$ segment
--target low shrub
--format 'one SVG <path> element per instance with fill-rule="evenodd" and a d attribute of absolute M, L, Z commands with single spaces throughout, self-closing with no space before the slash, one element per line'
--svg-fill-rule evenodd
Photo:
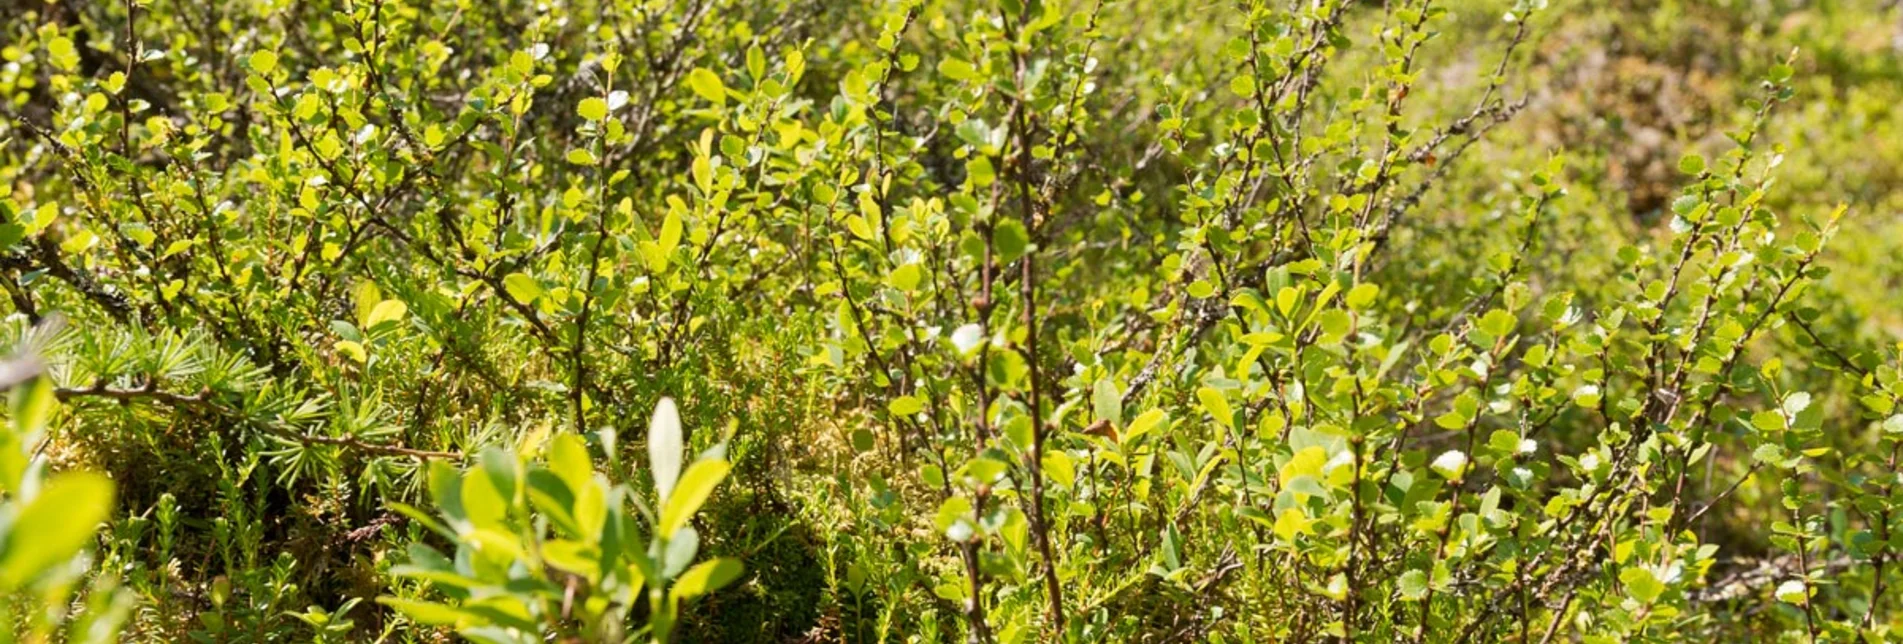
<path fill-rule="evenodd" d="M 1899 69 L 1876 28 L 1903 9 L 1833 3 L 1692 3 L 996 0 L 596 0 L 428 3 L 405 0 L 65 3 L 14 0 L 0 13 L 0 272 L 13 351 L 45 367 L 22 387 L 0 455 L 0 587 L 24 637 L 151 641 L 1354 641 L 1888 640 L 1896 630 L 1898 378 L 1893 187 L 1884 181 Z"/>

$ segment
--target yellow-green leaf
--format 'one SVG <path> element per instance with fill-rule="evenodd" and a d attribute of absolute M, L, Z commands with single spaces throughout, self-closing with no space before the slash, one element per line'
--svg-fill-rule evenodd
<path fill-rule="evenodd" d="M 387 596 L 377 598 L 377 602 L 393 609 L 419 624 L 427 626 L 448 626 L 456 624 L 463 614 L 457 609 L 443 604 L 431 602 L 408 600 Z"/>
<path fill-rule="evenodd" d="M 72 472 L 55 477 L 19 511 L 9 527 L 12 535 L 0 557 L 0 590 L 15 590 L 37 578 L 52 568 L 68 560 L 93 540 L 96 529 L 111 511 L 115 488 L 113 481 L 97 474 L 86 472 Z"/>
<path fill-rule="evenodd" d="M 672 595 L 678 599 L 689 599 L 713 592 L 731 583 L 740 577 L 745 569 L 739 560 L 731 558 L 716 558 L 699 564 L 681 574 L 673 588 Z"/>
<path fill-rule="evenodd" d="M 63 37 L 55 37 L 47 41 L 46 49 L 54 65 L 64 71 L 69 71 L 75 69 L 81 61 L 74 43 L 70 39 Z"/>
<path fill-rule="evenodd" d="M 407 307 L 405 303 L 399 300 L 391 299 L 376 304 L 362 321 L 362 328 L 369 330 L 385 322 L 400 322 L 407 313 Z"/>
<path fill-rule="evenodd" d="M 359 363 L 363 363 L 367 362 L 367 352 L 363 345 L 355 341 L 345 340 L 335 343 L 335 348 L 337 352 Z"/>
<path fill-rule="evenodd" d="M 600 121 L 607 116 L 609 109 L 607 102 L 601 98 L 591 97 L 582 100 L 577 107 L 577 114 L 588 121 Z"/>
<path fill-rule="evenodd" d="M 716 486 L 727 476 L 731 466 L 727 461 L 718 459 L 703 459 L 688 467 L 667 498 L 656 533 L 663 535 L 671 535 L 685 525 L 707 500 Z"/>
<path fill-rule="evenodd" d="M 542 295 L 544 291 L 538 282 L 532 277 L 526 274 L 517 272 L 506 276 L 503 281 L 505 289 L 511 298 L 524 303 L 532 303 Z"/>
<path fill-rule="evenodd" d="M 260 74 L 269 74 L 276 69 L 278 62 L 278 57 L 275 52 L 268 50 L 260 50 L 252 54 L 249 58 L 249 63 L 252 70 Z"/>
<path fill-rule="evenodd" d="M 726 98 L 727 90 L 721 78 L 713 72 L 704 68 L 697 68 L 688 74 L 686 81 L 690 89 L 700 97 L 717 105 L 724 105 Z"/>
<path fill-rule="evenodd" d="M 1310 446 L 1297 451 L 1281 468 L 1278 474 L 1278 479 L 1281 486 L 1286 487 L 1290 481 L 1299 476 L 1319 476 L 1328 459 L 1328 455 L 1325 448 L 1318 446 Z"/>
<path fill-rule="evenodd" d="M 1153 408 L 1136 417 L 1122 435 L 1122 442 L 1127 444 L 1133 441 L 1138 437 L 1150 432 L 1161 425 L 1167 417 L 1167 413 L 1161 408 Z"/>
<path fill-rule="evenodd" d="M 1234 429 L 1234 419 L 1232 409 L 1224 394 L 1219 390 L 1208 387 L 1198 389 L 1197 395 L 1205 410 L 1209 413 L 1223 426 L 1230 429 Z"/>
<path fill-rule="evenodd" d="M 921 271 L 919 265 L 915 263 L 907 263 L 896 268 L 888 275 L 887 284 L 900 291 L 909 292 L 917 287 L 921 279 Z"/>

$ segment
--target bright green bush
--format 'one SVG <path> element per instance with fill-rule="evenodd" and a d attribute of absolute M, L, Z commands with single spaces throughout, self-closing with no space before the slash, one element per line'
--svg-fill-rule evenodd
<path fill-rule="evenodd" d="M 0 13 L 0 274 L 14 346 L 44 359 L 55 404 L 13 420 L 48 432 L 27 454 L 70 480 L 116 482 L 117 506 L 74 503 L 106 517 L 93 576 L 68 571 L 11 623 L 36 628 L 130 611 L 125 637 L 137 641 L 1221 641 L 1889 640 L 1897 628 L 1899 377 L 1893 136 L 1903 71 L 1880 24 L 1903 24 L 1902 8 L 1827 2 L 1111 2 L 1107 0 L 586 0 L 500 3 L 337 0 L 192 3 L 134 0 L 121 3 L 14 2 Z M 87 607 L 63 607 L 76 581 L 96 583 Z M 35 495 L 7 486 L 7 507 L 31 508 Z"/>
<path fill-rule="evenodd" d="M 722 588 L 742 574 L 742 563 L 727 557 L 693 563 L 700 544 L 698 532 L 688 524 L 730 469 L 720 446 L 683 468 L 682 432 L 673 401 L 663 398 L 649 427 L 650 470 L 658 496 L 649 505 L 624 485 L 613 486 L 593 468 L 586 444 L 576 435 L 564 434 L 549 440 L 545 462 L 526 462 L 525 455 L 544 448 L 530 443 L 515 455 L 493 448 L 481 454 L 475 467 L 461 473 L 443 461 L 433 461 L 429 477 L 432 498 L 443 514 L 443 522 L 405 505 L 396 507 L 456 545 L 453 558 L 421 543 L 411 544 L 410 563 L 391 572 L 396 576 L 423 581 L 457 601 L 455 605 L 388 597 L 378 599 L 421 624 L 455 626 L 464 637 L 483 642 L 537 642 L 554 636 L 602 641 L 622 641 L 626 632 L 643 631 L 651 641 L 668 641 L 684 602 Z M 622 621 L 646 598 L 647 627 L 633 630 Z M 642 521 L 627 511 L 631 503 Z"/>

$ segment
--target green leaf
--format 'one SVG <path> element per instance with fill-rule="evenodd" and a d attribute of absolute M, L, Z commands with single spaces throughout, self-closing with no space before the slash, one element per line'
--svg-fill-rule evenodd
<path fill-rule="evenodd" d="M 1284 487 L 1288 487 L 1292 481 L 1300 477 L 1316 477 L 1320 476 L 1329 458 L 1327 448 L 1311 445 L 1295 452 L 1288 461 L 1283 464 L 1278 473 L 1278 482 Z"/>
<path fill-rule="evenodd" d="M 596 546 L 572 540 L 558 539 L 542 544 L 541 553 L 545 562 L 559 569 L 586 577 L 591 583 L 598 582 L 600 553 Z"/>
<path fill-rule="evenodd" d="M 492 485 L 505 502 L 514 503 L 518 498 L 518 493 L 521 486 L 522 462 L 515 452 L 496 446 L 491 446 L 482 450 L 478 456 L 479 471 L 489 479 Z"/>
<path fill-rule="evenodd" d="M 1621 581 L 1627 592 L 1642 603 L 1651 603 L 1664 591 L 1665 587 L 1650 569 L 1642 566 L 1634 566 L 1623 569 L 1619 576 Z"/>
<path fill-rule="evenodd" d="M 470 521 L 476 528 L 497 528 L 501 525 L 509 510 L 509 502 L 496 487 L 488 476 L 473 471 L 464 473 L 460 484 L 461 500 Z"/>
<path fill-rule="evenodd" d="M 684 455 L 684 440 L 677 410 L 673 399 L 663 397 L 657 404 L 649 426 L 648 447 L 649 463 L 657 493 L 658 504 L 666 506 L 672 491 L 680 477 Z M 662 530 L 659 534 L 671 534 L 673 530 Z"/>
<path fill-rule="evenodd" d="M 675 253 L 679 246 L 683 235 L 684 224 L 679 212 L 671 209 L 666 216 L 655 242 L 659 252 L 660 262 L 658 266 L 652 267 L 656 272 L 665 269 L 667 260 Z"/>
<path fill-rule="evenodd" d="M 32 376 L 11 392 L 10 406 L 12 419 L 12 431 L 17 436 L 28 436 L 42 431 L 59 403 L 54 392 L 54 388 L 49 378 L 38 376 Z M 42 366 L 36 359 L 21 368 L 38 369 Z"/>
<path fill-rule="evenodd" d="M 1755 461 L 1769 465 L 1778 466 L 1785 460 L 1787 453 L 1781 446 L 1774 443 L 1765 443 L 1753 450 L 1753 457 Z"/>
<path fill-rule="evenodd" d="M 1197 396 L 1204 409 L 1214 417 L 1217 422 L 1229 429 L 1234 430 L 1234 415 L 1231 407 L 1225 396 L 1221 391 L 1208 387 L 1202 387 L 1197 391 Z"/>
<path fill-rule="evenodd" d="M 278 55 L 274 52 L 269 50 L 262 50 L 252 53 L 248 60 L 252 70 L 260 74 L 268 75 L 276 69 L 279 59 Z"/>
<path fill-rule="evenodd" d="M 572 148 L 566 153 L 565 158 L 571 164 L 583 166 L 596 166 L 597 160 L 594 154 L 588 150 L 583 148 Z"/>
<path fill-rule="evenodd" d="M 343 141 L 333 132 L 328 132 L 312 146 L 321 159 L 334 160 L 343 152 Z"/>
<path fill-rule="evenodd" d="M 13 537 L 7 540 L 4 553 L 0 555 L 0 590 L 17 590 L 74 556 L 94 539 L 98 526 L 111 513 L 115 489 L 114 482 L 100 475 L 87 472 L 71 472 L 54 477 L 17 513 L 8 529 Z"/>
<path fill-rule="evenodd" d="M 1759 430 L 1768 432 L 1785 430 L 1785 416 L 1775 411 L 1766 410 L 1757 412 L 1751 416 L 1751 424 Z"/>
<path fill-rule="evenodd" d="M 1316 316 L 1322 330 L 1326 335 L 1337 340 L 1347 335 L 1353 329 L 1353 321 L 1346 311 L 1338 309 L 1330 309 L 1320 312 Z"/>
<path fill-rule="evenodd" d="M 1487 445 L 1490 449 L 1502 457 L 1511 456 L 1519 452 L 1521 440 L 1519 434 L 1512 430 L 1500 429 L 1491 433 Z"/>
<path fill-rule="evenodd" d="M 1120 425 L 1122 421 L 1122 409 L 1121 394 L 1114 382 L 1108 378 L 1101 378 L 1094 384 L 1092 395 L 1093 410 L 1097 419 L 1109 422 L 1113 425 Z"/>
<path fill-rule="evenodd" d="M 1398 580 L 1398 585 L 1402 598 L 1412 601 L 1418 601 L 1424 597 L 1428 589 L 1428 581 L 1426 573 L 1420 570 L 1409 570 L 1401 575 Z"/>
<path fill-rule="evenodd" d="M 940 74 L 953 80 L 962 81 L 972 80 L 979 77 L 977 69 L 969 62 L 956 58 L 947 57 L 939 62 L 937 69 Z"/>
<path fill-rule="evenodd" d="M 377 603 L 390 607 L 417 623 L 428 626 L 454 626 L 464 615 L 461 611 L 446 605 L 432 602 L 409 600 L 388 596 L 383 596 L 376 599 Z"/>
<path fill-rule="evenodd" d="M 683 527 L 668 538 L 663 555 L 661 574 L 665 578 L 673 579 L 687 569 L 699 552 L 700 542 L 699 533 L 691 527 Z"/>
<path fill-rule="evenodd" d="M 1377 285 L 1369 283 L 1361 283 L 1352 288 L 1345 297 L 1345 301 L 1349 308 L 1356 310 L 1364 309 L 1373 302 L 1378 295 L 1380 289 Z"/>
<path fill-rule="evenodd" d="M 367 363 L 368 356 L 367 351 L 361 343 L 349 340 L 342 340 L 335 343 L 335 350 L 340 354 L 351 359 L 360 364 Z"/>
<path fill-rule="evenodd" d="M 996 174 L 994 166 L 987 156 L 979 155 L 967 160 L 966 167 L 967 178 L 974 187 L 983 188 L 988 187 L 996 180 Z"/>
<path fill-rule="evenodd" d="M 529 472 L 525 478 L 525 495 L 532 509 L 538 512 L 554 526 L 570 534 L 586 536 L 590 531 L 583 528 L 573 516 L 577 505 L 576 496 L 569 484 L 559 475 L 549 469 L 536 469 Z"/>
<path fill-rule="evenodd" d="M 57 203 L 48 202 L 35 209 L 32 219 L 23 227 L 26 235 L 36 234 L 46 229 L 59 218 L 60 209 Z"/>
<path fill-rule="evenodd" d="M 385 322 L 397 322 L 402 320 L 407 312 L 407 306 L 403 301 L 391 299 L 383 301 L 374 306 L 368 314 L 362 321 L 362 328 L 366 330 L 372 329 Z"/>
<path fill-rule="evenodd" d="M 766 65 L 765 53 L 762 47 L 757 43 L 749 46 L 746 57 L 746 64 L 749 75 L 756 83 L 764 78 Z"/>
<path fill-rule="evenodd" d="M 993 233 L 993 242 L 997 255 L 997 260 L 1002 264 L 1008 264 L 1023 256 L 1028 250 L 1030 241 L 1028 234 L 1021 222 L 1013 219 L 1007 219 L 996 224 Z"/>
<path fill-rule="evenodd" d="M 705 561 L 684 572 L 674 584 L 671 593 L 677 599 L 690 599 L 710 593 L 728 585 L 739 578 L 745 569 L 738 559 L 724 557 Z"/>
<path fill-rule="evenodd" d="M 428 480 L 431 499 L 443 516 L 459 529 L 466 526 L 467 518 L 461 499 L 461 472 L 454 466 L 442 460 L 432 460 L 429 465 Z"/>
<path fill-rule="evenodd" d="M 1063 487 L 1071 487 L 1075 484 L 1076 473 L 1075 466 L 1069 455 L 1061 450 L 1049 450 L 1043 455 L 1041 462 L 1045 473 L 1053 483 Z"/>
<path fill-rule="evenodd" d="M 160 255 L 161 260 L 171 257 L 190 249 L 196 245 L 197 240 L 193 239 L 182 239 L 171 242 Z M 0 248 L 4 247 L 8 244 L 0 244 Z"/>
<path fill-rule="evenodd" d="M 4 250 L 8 249 L 23 239 L 26 233 L 25 226 L 20 224 L 8 222 L 6 223 L 0 223 L 0 250 Z M 171 254 L 168 248 L 167 258 Z"/>
<path fill-rule="evenodd" d="M 61 36 L 57 36 L 47 41 L 45 46 L 51 61 L 57 67 L 63 71 L 70 71 L 75 69 L 81 60 L 74 43 L 68 38 Z M 273 54 L 269 60 L 275 64 L 276 58 Z"/>
<path fill-rule="evenodd" d="M 917 288 L 921 280 L 922 272 L 918 263 L 908 263 L 895 268 L 887 277 L 886 283 L 893 288 L 903 292 L 910 292 Z"/>
<path fill-rule="evenodd" d="M 718 459 L 703 459 L 692 464 L 681 477 L 672 494 L 668 496 L 656 532 L 660 534 L 671 534 L 686 524 L 710 496 L 714 489 L 727 476 L 731 466 L 727 461 Z"/>
<path fill-rule="evenodd" d="M 1480 330 L 1492 337 L 1499 338 L 1509 335 L 1517 325 L 1517 318 L 1503 309 L 1492 309 L 1482 317 L 1478 325 Z"/>
<path fill-rule="evenodd" d="M 552 441 L 548 453 L 548 464 L 551 471 L 561 478 L 571 491 L 587 484 L 593 475 L 593 467 L 584 441 L 580 436 L 570 433 L 557 435 Z"/>
<path fill-rule="evenodd" d="M 955 541 L 966 541 L 974 535 L 971 519 L 973 507 L 969 499 L 961 496 L 952 496 L 942 502 L 935 515 L 935 525 L 949 538 Z"/>
<path fill-rule="evenodd" d="M 543 295 L 544 291 L 536 279 L 524 273 L 517 272 L 509 275 L 502 280 L 508 295 L 515 300 L 527 304 L 532 304 Z"/>
<path fill-rule="evenodd" d="M 1148 433 L 1158 427 L 1165 421 L 1167 414 L 1163 409 L 1153 408 L 1140 415 L 1132 421 L 1122 436 L 1122 443 L 1130 443 L 1140 436 Z"/>
<path fill-rule="evenodd" d="M 854 237 L 863 241 L 874 241 L 878 237 L 873 231 L 871 224 L 863 217 L 858 215 L 851 215 L 846 218 L 847 227 Z"/>
<path fill-rule="evenodd" d="M 581 101 L 577 106 L 577 114 L 584 119 L 592 122 L 604 119 L 609 111 L 608 103 L 600 97 L 589 97 Z"/>
<path fill-rule="evenodd" d="M 1689 175 L 1697 175 L 1703 172 L 1706 168 L 1706 159 L 1700 155 L 1693 153 L 1689 153 L 1681 157 L 1678 163 L 1678 167 L 1682 173 Z"/>
<path fill-rule="evenodd" d="M 721 78 L 713 72 L 704 68 L 697 68 L 688 74 L 686 81 L 690 89 L 700 97 L 719 106 L 724 106 L 727 95 L 727 90 Z"/>
<path fill-rule="evenodd" d="M 895 398 L 887 404 L 888 412 L 894 416 L 910 416 L 920 413 L 924 408 L 924 401 L 914 396 L 907 395 Z"/>

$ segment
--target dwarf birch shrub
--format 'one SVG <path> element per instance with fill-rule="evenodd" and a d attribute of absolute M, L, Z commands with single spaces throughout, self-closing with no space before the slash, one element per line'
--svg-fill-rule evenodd
<path fill-rule="evenodd" d="M 1895 8 L 1595 6 L 1572 2 L 957 0 L 606 0 L 438 4 L 408 0 L 130 2 L 11 4 L 0 35 L 0 266 L 13 349 L 45 363 L 44 406 L 11 418 L 46 431 L 32 462 L 111 493 L 84 506 L 73 553 L 97 530 L 98 573 L 68 565 L 60 590 L 12 601 L 30 638 L 60 623 L 117 624 L 135 641 L 1350 641 L 1887 640 L 1895 629 L 1899 348 L 1861 319 L 1895 293 L 1878 264 L 1895 250 L 1848 213 L 1891 202 L 1861 133 L 1895 129 L 1880 79 L 1900 76 L 1855 41 L 1826 45 L 1818 63 L 1790 45 L 1894 16 Z M 1622 21 L 1647 21 L 1619 56 L 1672 56 L 1685 33 L 1738 32 L 1737 51 L 1692 60 L 1699 83 L 1599 92 L 1603 63 L 1567 39 Z M 1668 108 L 1711 136 L 1664 141 L 1644 115 Z M 64 593 L 76 578 L 94 585 L 83 608 Z M 1624 67 L 1670 79 L 1673 60 Z M 1656 90 L 1663 104 L 1601 105 Z M 8 512 L 37 498 L 8 484 Z"/>

